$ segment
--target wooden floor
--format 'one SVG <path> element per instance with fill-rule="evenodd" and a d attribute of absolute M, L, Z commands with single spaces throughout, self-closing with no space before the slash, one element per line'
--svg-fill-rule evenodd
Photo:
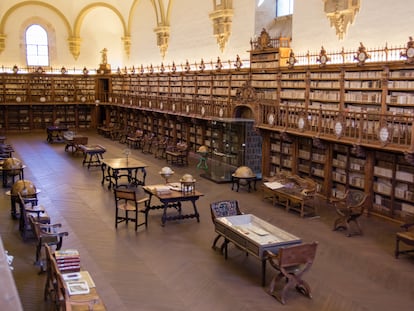
<path fill-rule="evenodd" d="M 160 224 L 161 210 L 150 213 L 148 230 L 141 226 L 136 234 L 132 225 L 127 227 L 123 224 L 116 230 L 114 226 L 114 202 L 113 193 L 101 184 L 101 172 L 99 168 L 82 168 L 82 157 L 65 153 L 63 144 L 46 144 L 46 133 L 8 134 L 8 141 L 16 150 L 15 156 L 21 159 L 27 167 L 24 172 L 25 178 L 32 181 L 41 190 L 40 201 L 49 211 L 53 222 L 60 222 L 70 234 L 64 241 L 64 248 L 76 248 L 80 251 L 82 267 L 90 272 L 108 309 L 117 311 L 130 310 L 196 310 L 217 311 L 238 310 L 351 311 L 412 310 L 414 305 L 414 256 L 403 256 L 397 260 L 393 257 L 395 231 L 399 230 L 399 225 L 372 217 L 365 217 L 361 220 L 365 235 L 348 238 L 341 232 L 332 232 L 331 227 L 335 214 L 324 201 L 318 200 L 320 218 L 300 218 L 296 213 L 288 213 L 261 200 L 261 191 L 249 193 L 244 189 L 234 193 L 229 184 L 218 184 L 200 177 L 201 172 L 196 169 L 197 159 L 192 157 L 189 167 L 173 167 L 176 173 L 172 181 L 176 181 L 185 173 L 191 173 L 197 180 L 197 189 L 206 194 L 198 202 L 201 219 L 200 223 L 193 219 L 169 222 L 163 228 Z M 260 262 L 251 256 L 247 256 L 234 247 L 229 250 L 229 260 L 225 260 L 219 252 L 212 250 L 211 245 L 215 235 L 210 216 L 209 203 L 221 199 L 238 199 L 243 213 L 252 213 L 300 237 L 305 241 L 320 241 L 315 263 L 312 268 L 305 276 L 313 290 L 313 300 L 308 299 L 295 291 L 290 292 L 285 306 L 266 293 L 266 289 L 260 286 Z M 48 310 L 49 306 L 43 300 L 44 275 L 38 275 L 38 267 L 33 265 L 35 250 L 33 242 L 23 242 L 18 231 L 18 222 L 10 218 L 10 202 L 3 189 L 0 199 L 0 233 L 6 249 L 15 256 L 13 272 L 25 311 Z M 153 155 L 134 150 L 131 156 L 149 164 L 147 184 L 163 183 L 158 173 L 165 164 L 165 160 L 155 159 Z M 89 144 L 101 144 L 107 148 L 104 158 L 122 157 L 122 151 L 126 146 L 102 137 L 94 133 L 85 133 L 89 138 Z M 268 268 L 268 282 L 273 271 Z"/>

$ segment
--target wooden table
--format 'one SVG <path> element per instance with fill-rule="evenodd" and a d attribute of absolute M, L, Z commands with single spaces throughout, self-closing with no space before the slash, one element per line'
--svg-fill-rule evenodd
<path fill-rule="evenodd" d="M 293 210 L 298 211 L 301 217 L 308 215 L 316 216 L 316 207 L 309 205 L 309 202 L 313 202 L 314 196 L 316 192 L 316 184 L 312 181 L 307 180 L 295 175 L 288 175 L 290 176 L 277 177 L 273 178 L 271 182 L 264 182 L 262 190 L 264 199 L 271 199 L 274 206 L 277 203 L 285 207 L 286 211 Z"/>
<path fill-rule="evenodd" d="M 49 143 L 60 142 L 64 142 L 63 133 L 66 131 L 68 131 L 68 127 L 66 126 L 48 126 L 46 130 L 47 132 L 47 142 Z"/>
<path fill-rule="evenodd" d="M 63 137 L 66 143 L 65 150 L 65 151 L 69 151 L 73 154 L 82 150 L 78 147 L 81 145 L 87 145 L 88 143 L 88 138 L 87 136 L 77 135 L 73 133 L 75 132 L 68 131 L 63 134 Z"/>
<path fill-rule="evenodd" d="M 88 168 L 88 169 L 92 166 L 97 166 L 101 165 L 101 161 L 103 158 L 103 153 L 107 152 L 106 151 L 106 148 L 100 145 L 83 145 L 83 144 L 78 146 L 79 149 L 83 152 L 84 156 L 84 158 L 82 163 L 83 167 L 86 163 Z"/>
<path fill-rule="evenodd" d="M 173 190 L 167 193 L 161 193 L 157 191 L 157 186 L 166 186 L 164 185 L 151 185 L 143 187 L 144 191 L 149 195 L 149 200 L 148 205 L 146 210 L 146 214 L 151 210 L 159 209 L 163 209 L 162 222 L 163 227 L 168 220 L 175 220 L 192 218 L 196 218 L 198 223 L 200 217 L 196 206 L 196 202 L 203 194 L 196 190 L 185 192 Z M 194 212 L 185 214 L 182 213 L 182 202 L 186 201 L 191 201 Z M 171 215 L 167 215 L 167 208 L 175 208 L 179 214 Z M 155 197 L 163 204 L 159 205 L 151 205 L 152 197 Z"/>
<path fill-rule="evenodd" d="M 267 259 L 263 252 L 268 250 L 274 253 L 277 253 L 279 248 L 302 243 L 301 239 L 251 214 L 245 214 L 236 216 L 220 217 L 215 219 L 215 231 L 225 238 L 224 250 L 226 260 L 228 252 L 227 248 L 230 241 L 243 250 L 262 261 L 262 286 L 264 286 L 266 281 L 266 263 Z"/>
<path fill-rule="evenodd" d="M 126 177 L 128 180 L 128 184 L 136 186 L 140 185 L 144 186 L 145 184 L 146 172 L 145 168 L 147 165 L 140 161 L 134 159 L 120 158 L 113 158 L 111 159 L 102 159 L 101 164 L 102 175 L 102 179 L 101 184 L 103 185 L 105 181 L 109 181 L 108 188 L 109 189 L 112 187 L 119 187 L 119 178 Z M 139 171 L 141 173 L 140 176 L 138 175 Z"/>

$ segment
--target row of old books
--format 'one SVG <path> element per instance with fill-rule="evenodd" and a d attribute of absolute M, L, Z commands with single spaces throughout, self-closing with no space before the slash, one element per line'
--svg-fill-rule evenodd
<path fill-rule="evenodd" d="M 80 256 L 78 250 L 74 249 L 67 249 L 63 250 L 56 250 L 54 253 L 57 265 L 61 273 L 78 272 L 80 271 Z"/>

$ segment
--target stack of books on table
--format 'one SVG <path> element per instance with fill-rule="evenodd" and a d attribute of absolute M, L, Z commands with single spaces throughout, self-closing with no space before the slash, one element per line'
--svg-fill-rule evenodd
<path fill-rule="evenodd" d="M 78 250 L 74 249 L 67 249 L 65 250 L 58 250 L 54 252 L 55 257 L 58 267 L 61 272 L 62 273 L 75 272 L 79 272 L 80 270 L 80 256 Z"/>

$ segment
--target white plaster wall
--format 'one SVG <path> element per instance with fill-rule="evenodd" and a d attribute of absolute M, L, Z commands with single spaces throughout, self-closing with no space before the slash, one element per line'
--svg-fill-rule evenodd
<path fill-rule="evenodd" d="M 292 46 L 295 52 L 304 52 L 308 51 L 315 52 L 319 51 L 322 45 L 324 46 L 327 51 L 338 51 L 343 47 L 347 50 L 357 50 L 360 41 L 368 48 L 384 47 L 387 42 L 389 46 L 404 45 L 408 40 L 408 36 L 413 35 L 412 18 L 414 11 L 414 2 L 405 0 L 360 0 L 361 7 L 354 20 L 354 23 L 349 26 L 346 34 L 343 40 L 339 40 L 336 35 L 335 29 L 330 27 L 330 23 L 324 12 L 324 2 L 321 0 L 295 0 L 294 5 L 294 12 L 292 27 L 293 36 L 292 41 Z"/>
<path fill-rule="evenodd" d="M 21 41 L 22 30 L 28 21 L 38 19 L 47 22 L 55 31 L 56 48 L 51 51 L 52 59 L 51 64 L 55 69 L 63 66 L 81 68 L 97 68 L 101 59 L 100 52 L 105 46 L 108 50 L 108 61 L 113 68 L 128 66 L 152 65 L 159 66 L 162 60 L 156 41 L 156 36 L 153 30 L 157 25 L 154 9 L 149 0 L 140 0 L 132 15 L 131 23 L 131 51 L 129 59 L 125 53 L 121 38 L 124 34 L 120 18 L 108 8 L 101 7 L 93 10 L 86 15 L 81 27 L 81 53 L 77 61 L 70 53 L 67 42 L 68 34 L 66 27 L 60 18 L 52 11 L 46 8 L 34 5 L 29 5 L 17 10 L 5 24 L 4 31 L 6 35 L 6 48 L 0 55 L 0 65 L 11 66 L 16 64 L 22 67 L 25 63 L 24 48 Z M 405 45 L 409 36 L 413 34 L 411 23 L 414 10 L 414 2 L 404 0 L 361 0 L 361 7 L 353 24 L 349 26 L 344 40 L 339 40 L 324 13 L 322 0 L 295 0 L 294 14 L 292 24 L 293 39 L 292 44 L 295 53 L 318 52 L 322 44 L 327 51 L 336 51 L 342 48 L 356 50 L 361 42 L 368 48 L 398 45 Z M 171 32 L 169 46 L 164 62 L 166 66 L 174 61 L 178 65 L 186 60 L 199 63 L 202 57 L 207 62 L 216 61 L 218 56 L 225 62 L 235 59 L 238 53 L 242 59 L 247 59 L 250 39 L 255 36 L 255 13 L 257 1 L 249 0 L 241 0 L 233 1 L 234 13 L 231 36 L 222 54 L 213 35 L 212 22 L 208 16 L 213 10 L 213 2 L 209 0 L 174 0 L 170 20 Z M 55 7 L 63 13 L 73 29 L 75 20 L 81 10 L 91 3 L 98 3 L 92 0 L 72 1 L 39 0 Z M 115 7 L 121 14 L 124 21 L 128 24 L 129 13 L 133 0 L 108 0 L 103 2 Z M 23 3 L 26 1 L 0 0 L 0 19 L 15 4 Z M 278 29 L 272 29 L 276 34 Z"/>
<path fill-rule="evenodd" d="M 79 59 L 75 60 L 70 53 L 67 41 L 68 33 L 63 22 L 56 13 L 44 7 L 33 5 L 23 7 L 13 14 L 13 18 L 7 22 L 4 32 L 7 36 L 6 43 L 6 48 L 0 55 L 0 65 L 11 66 L 15 64 L 25 66 L 24 47 L 19 44 L 19 40 L 22 30 L 19 24 L 35 15 L 53 25 L 56 29 L 57 47 L 51 61 L 51 67 L 58 68 L 64 66 L 68 68 L 81 68 L 85 66 L 90 69 L 98 68 L 101 58 L 100 52 L 104 47 L 108 49 L 108 63 L 114 68 L 127 66 L 127 67 L 153 64 L 158 67 L 163 61 L 156 41 L 156 35 L 153 30 L 157 25 L 156 17 L 153 6 L 149 0 L 140 0 L 132 13 L 131 26 L 131 51 L 128 59 L 121 39 L 124 35 L 122 25 L 119 18 L 113 11 L 103 7 L 95 8 L 86 15 L 81 25 L 80 35 L 82 40 Z M 250 46 L 250 38 L 254 36 L 255 1 L 249 0 L 238 0 L 233 2 L 234 12 L 232 32 L 225 49 L 222 54 L 218 47 L 209 15 L 213 10 L 213 2 L 209 0 L 196 1 L 180 0 L 174 0 L 170 20 L 171 32 L 169 46 L 164 62 L 166 66 L 174 61 L 177 65 L 184 62 L 188 59 L 191 63 L 199 63 L 202 57 L 206 62 L 216 61 L 218 56 L 224 61 L 235 60 L 238 53 L 242 59 L 248 59 Z M 41 2 L 50 4 L 63 13 L 68 20 L 72 28 L 80 11 L 95 1 L 57 1 L 50 0 Z M 134 0 L 108 0 L 100 2 L 109 4 L 119 10 L 126 24 L 128 23 L 130 8 Z M 14 5 L 23 1 L 3 0 L 0 3 L 0 18 Z"/>

